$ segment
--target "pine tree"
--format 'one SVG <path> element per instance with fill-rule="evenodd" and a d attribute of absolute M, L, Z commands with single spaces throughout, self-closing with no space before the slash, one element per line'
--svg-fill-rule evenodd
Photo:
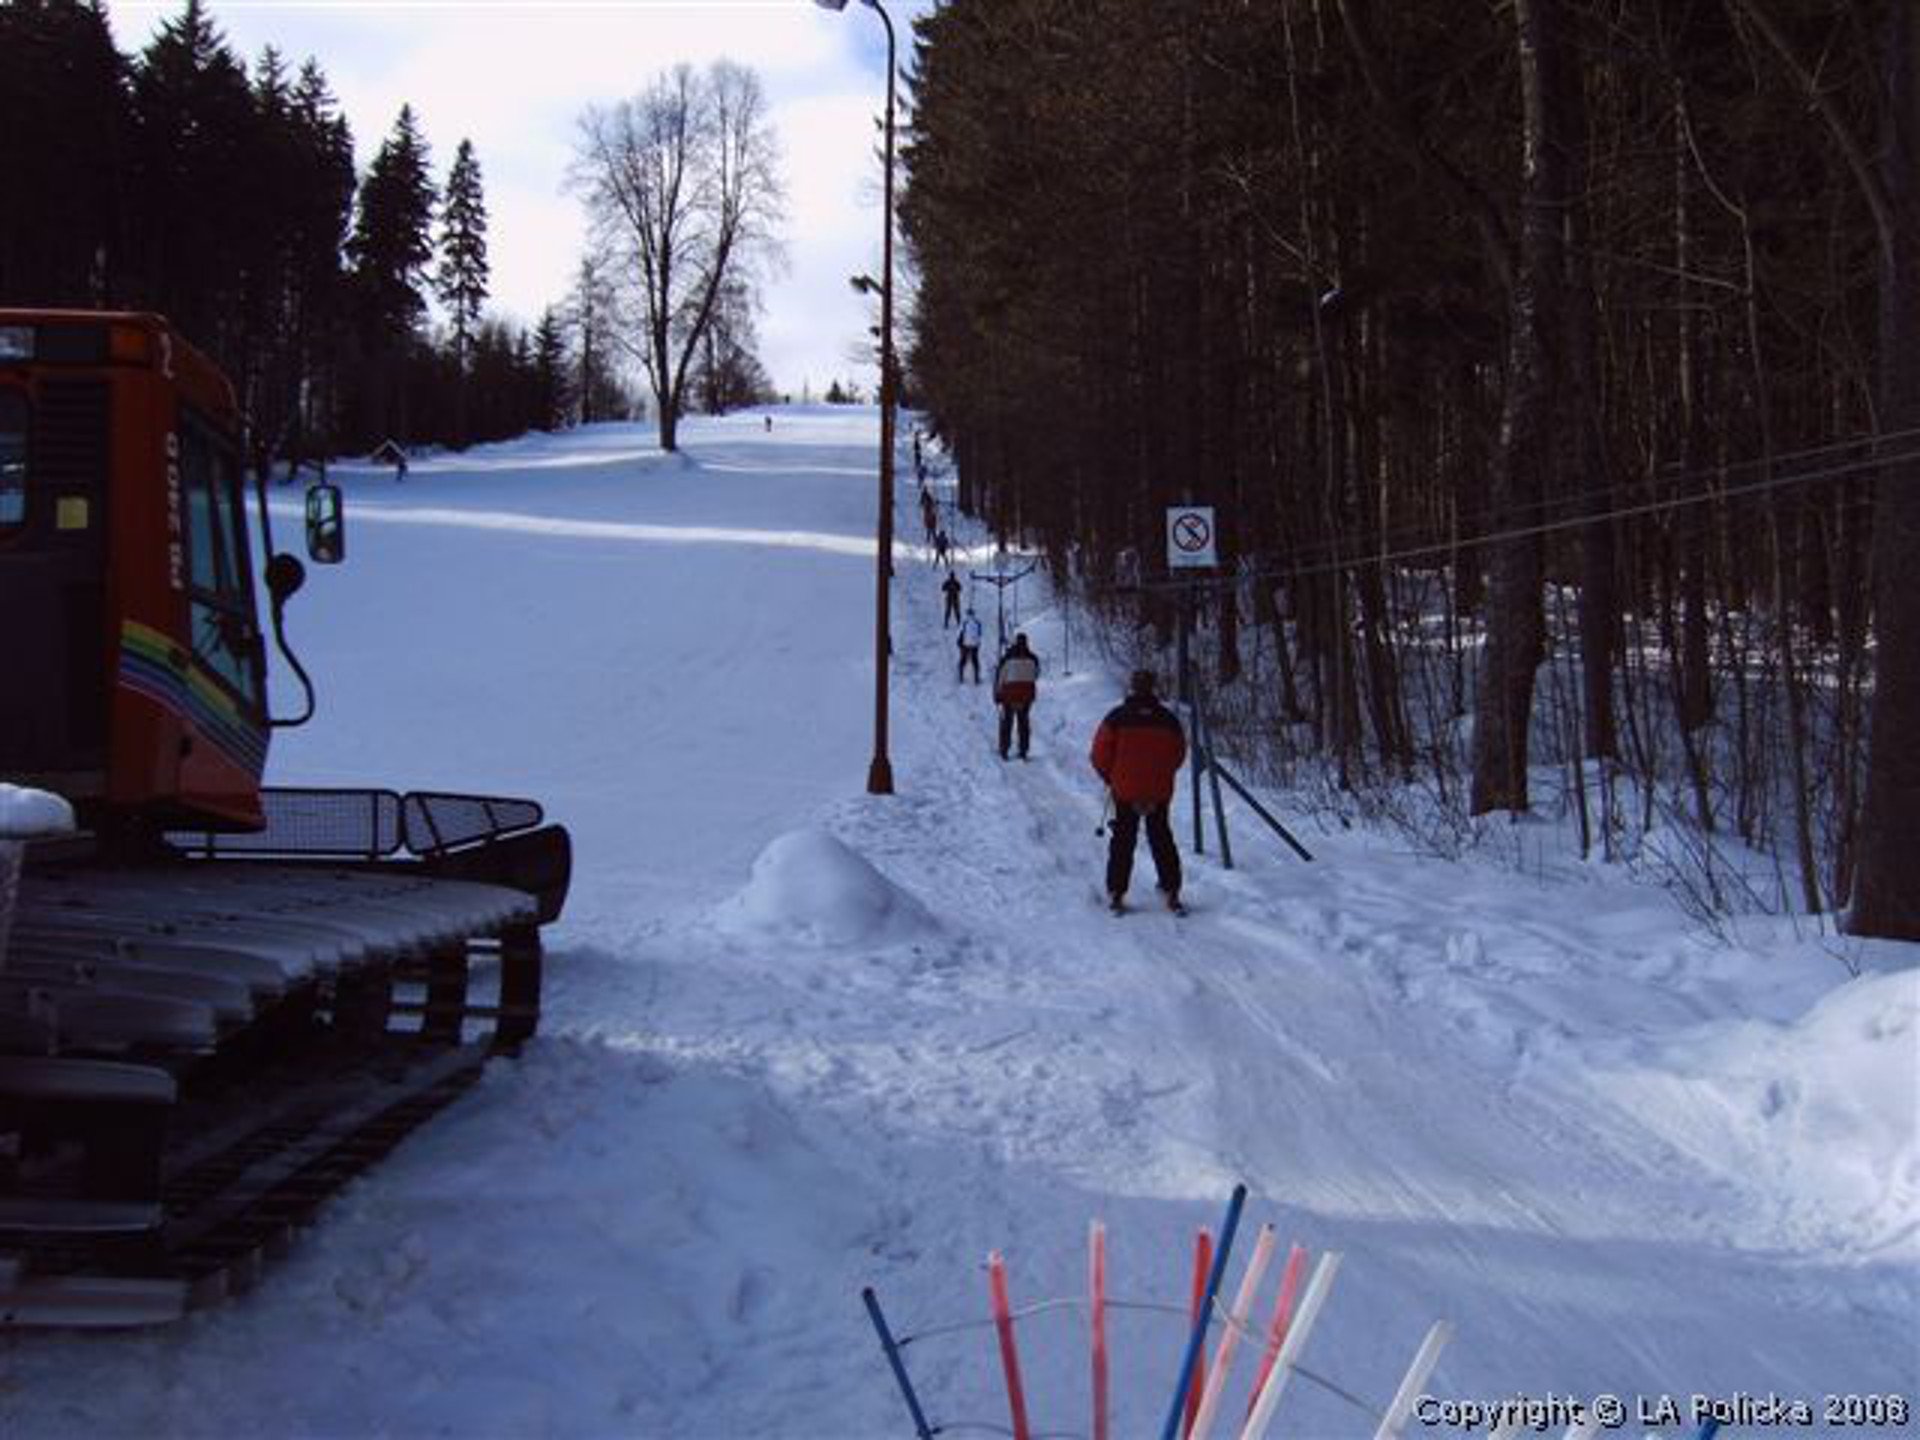
<path fill-rule="evenodd" d="M 122 259 L 124 170 L 132 123 L 127 97 L 128 64 L 115 48 L 102 10 L 72 0 L 14 0 L 0 6 L 0 176 L 5 176 L 5 214 L 31 218 L 31 223 L 0 223 L 0 294 L 17 303 L 84 305 L 114 299 Z"/>
<path fill-rule="evenodd" d="M 168 21 L 142 55 L 132 89 L 137 130 L 133 184 L 139 299 L 167 313 L 180 329 L 218 357 L 238 343 L 244 308 L 239 302 L 255 227 L 247 221 L 248 178 L 254 167 L 257 127 L 252 94 L 243 68 L 198 0 L 189 0 L 179 18 Z"/>
<path fill-rule="evenodd" d="M 613 417 L 605 402 L 615 388 L 612 380 L 615 306 L 605 264 L 594 255 L 583 256 L 567 306 L 567 322 L 573 336 L 577 359 L 577 413 L 581 424 Z"/>
<path fill-rule="evenodd" d="M 343 256 L 353 217 L 356 182 L 351 131 L 317 63 L 310 58 L 302 67 L 291 98 L 293 126 L 298 143 L 300 183 L 292 188 L 296 203 L 290 281 L 293 291 L 291 322 L 300 356 L 302 407 L 294 440 L 306 453 L 323 443 L 332 430 L 335 370 L 346 339 L 347 277 Z"/>
<path fill-rule="evenodd" d="M 735 280 L 722 287 L 716 301 L 713 319 L 701 343 L 693 377 L 693 400 L 705 413 L 719 415 L 740 407 L 762 403 L 772 391 L 771 381 L 756 353 L 757 341 L 753 319 L 754 295 L 747 285 Z"/>
<path fill-rule="evenodd" d="M 565 337 L 561 321 L 555 311 L 550 307 L 543 312 L 533 337 L 533 385 L 528 423 L 534 428 L 550 432 L 564 425 L 570 406 Z"/>
<path fill-rule="evenodd" d="M 357 219 L 349 245 L 359 333 L 358 394 L 351 408 L 350 427 L 356 438 L 371 443 L 388 435 L 405 443 L 410 437 L 407 364 L 426 311 L 424 288 L 433 251 L 431 229 L 436 196 L 430 176 L 428 148 L 409 105 L 403 107 L 361 186 Z"/>
<path fill-rule="evenodd" d="M 440 263 L 434 280 L 435 292 L 447 308 L 452 330 L 456 361 L 464 370 L 481 309 L 488 295 L 487 218 L 480 168 L 470 139 L 461 140 L 446 185 L 440 232 Z"/>
<path fill-rule="evenodd" d="M 441 219 L 439 265 L 433 281 L 436 294 L 447 308 L 451 325 L 454 393 L 453 443 L 462 449 L 469 439 L 469 392 L 470 352 L 487 292 L 486 213 L 480 168 L 470 140 L 461 140 L 447 182 Z"/>
<path fill-rule="evenodd" d="M 358 215 L 349 248 L 366 338 L 377 345 L 392 346 L 415 336 L 427 309 L 423 292 L 433 251 L 431 232 L 436 195 L 430 175 L 428 148 L 409 105 L 404 105 L 375 158 L 360 191 Z"/>

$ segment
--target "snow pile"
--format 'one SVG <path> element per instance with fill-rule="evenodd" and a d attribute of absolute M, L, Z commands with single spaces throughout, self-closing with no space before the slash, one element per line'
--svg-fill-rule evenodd
<path fill-rule="evenodd" d="M 66 800 L 52 793 L 0 782 L 0 842 L 71 832 L 75 823 L 72 808 Z"/>
<path fill-rule="evenodd" d="M 724 933 L 786 938 L 820 948 L 901 943 L 931 934 L 939 927 L 918 899 L 883 876 L 869 861 L 823 829 L 807 828 L 778 836 L 756 858 L 749 883 L 716 916 L 716 927 Z"/>
<path fill-rule="evenodd" d="M 1920 970 L 1859 977 L 1824 996 L 1796 1021 L 1782 1025 L 1759 1019 L 1715 1021 L 1665 1038 L 1634 1064 L 1597 1073 L 1601 1088 L 1677 1148 L 1760 1187 L 1754 1193 L 1778 1232 L 1814 1250 L 1905 1259 L 1920 1257 Z"/>

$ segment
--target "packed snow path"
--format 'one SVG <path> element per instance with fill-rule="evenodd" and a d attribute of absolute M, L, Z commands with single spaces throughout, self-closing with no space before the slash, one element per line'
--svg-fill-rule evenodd
<path fill-rule="evenodd" d="M 1347 1260 L 1306 1362 L 1346 1390 L 1382 1405 L 1432 1319 L 1457 1330 L 1429 1390 L 1446 1397 L 1898 1393 L 1919 1389 L 1915 977 L 1900 947 L 1845 947 L 1768 924 L 1721 946 L 1692 931 L 1668 898 L 1597 867 L 1537 874 L 1415 857 L 1391 837 L 1306 830 L 1318 861 L 1302 865 L 1236 810 L 1236 870 L 1187 854 L 1189 919 L 1156 911 L 1143 844 L 1130 916 L 1111 918 L 1100 901 L 1099 791 L 1083 757 L 1122 672 L 1072 635 L 1035 578 L 1019 588 L 1019 618 L 1045 662 L 1029 764 L 994 755 L 988 687 L 956 683 L 934 566 L 903 543 L 894 592 L 893 798 L 861 794 L 870 750 L 873 412 L 814 408 L 689 424 L 681 456 L 659 455 L 642 427 L 605 427 L 415 462 L 407 482 L 348 466 L 350 563 L 314 576 L 289 625 L 322 687 L 320 719 L 275 741 L 274 779 L 527 793 L 574 830 L 579 866 L 567 921 L 555 931 L 544 1038 L 350 1192 L 255 1294 L 164 1334 L 14 1339 L 0 1355 L 5 1434 L 860 1437 L 911 1433 L 857 1299 L 873 1283 L 901 1331 L 986 1317 L 985 1254 L 1006 1253 L 1017 1304 L 1081 1293 L 1087 1220 L 1107 1221 L 1116 1294 L 1179 1303 L 1193 1234 L 1246 1181 L 1250 1221 Z M 909 1346 L 908 1360 L 936 1422 L 1006 1424 L 991 1333 L 974 1330 Z M 1114 1316 L 1116 1435 L 1156 1434 L 1180 1354 L 1179 1322 L 1132 1311 Z M 1087 1433 L 1081 1323 L 1059 1310 L 1021 1326 L 1036 1428 Z M 1294 1386 L 1276 1434 L 1370 1435 L 1368 1419 L 1322 1388 Z M 985 562 L 984 537 L 961 523 L 962 569 Z M 911 483 L 902 483 L 901 535 L 918 540 Z"/>

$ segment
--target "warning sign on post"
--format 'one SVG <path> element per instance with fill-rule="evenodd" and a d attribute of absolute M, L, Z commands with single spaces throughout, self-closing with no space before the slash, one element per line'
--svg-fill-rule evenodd
<path fill-rule="evenodd" d="M 1168 563 L 1169 569 L 1214 567 L 1217 563 L 1215 544 L 1214 508 L 1210 506 L 1176 506 L 1167 510 Z"/>

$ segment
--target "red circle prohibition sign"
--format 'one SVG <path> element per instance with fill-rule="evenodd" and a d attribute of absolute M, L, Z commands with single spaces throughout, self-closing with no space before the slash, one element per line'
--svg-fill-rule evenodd
<path fill-rule="evenodd" d="M 1211 542 L 1211 528 L 1203 516 L 1192 514 L 1178 516 L 1174 525 L 1174 543 L 1182 552 L 1197 553 L 1205 550 Z"/>

